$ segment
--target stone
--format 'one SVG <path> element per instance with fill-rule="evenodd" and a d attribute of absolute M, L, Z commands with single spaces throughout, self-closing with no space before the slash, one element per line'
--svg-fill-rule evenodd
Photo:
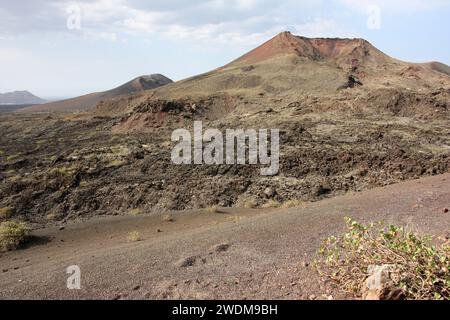
<path fill-rule="evenodd" d="M 402 291 L 398 288 L 395 287 L 392 280 L 392 276 L 396 269 L 395 265 L 387 265 L 375 266 L 369 266 L 368 271 L 369 276 L 366 280 L 363 292 L 363 300 L 401 300 L 403 295 Z"/>
<path fill-rule="evenodd" d="M 267 198 L 273 198 L 275 194 L 275 190 L 272 188 L 269 187 L 265 189 L 264 194 L 265 194 Z"/>

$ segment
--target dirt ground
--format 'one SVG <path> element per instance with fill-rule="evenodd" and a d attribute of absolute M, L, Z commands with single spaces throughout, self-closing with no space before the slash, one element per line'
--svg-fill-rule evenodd
<path fill-rule="evenodd" d="M 0 298 L 52 299 L 273 299 L 348 298 L 337 289 L 321 283 L 311 266 L 311 261 L 322 240 L 327 236 L 341 232 L 344 227 L 344 217 L 348 216 L 363 222 L 382 220 L 386 222 L 406 226 L 414 231 L 429 233 L 441 238 L 450 236 L 450 215 L 444 209 L 450 207 L 450 173 L 343 196 L 312 203 L 306 203 L 299 208 L 285 209 L 224 209 L 217 213 L 210 213 L 203 211 L 173 212 L 171 222 L 161 214 L 152 215 L 100 218 L 82 223 L 71 223 L 62 230 L 56 226 L 34 232 L 35 240 L 28 247 L 18 251 L 5 253 L 0 256 Z M 71 291 L 66 288 L 66 267 L 77 264 L 81 269 L 82 289 Z M 139 231 L 142 239 L 138 242 L 128 242 L 127 237 L 130 231 Z"/>

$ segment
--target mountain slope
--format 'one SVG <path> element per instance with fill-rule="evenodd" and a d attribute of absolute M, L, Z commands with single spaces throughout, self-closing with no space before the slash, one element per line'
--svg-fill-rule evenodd
<path fill-rule="evenodd" d="M 397 114 L 415 114 L 447 116 L 450 87 L 449 67 L 440 63 L 407 63 L 388 56 L 363 39 L 309 38 L 295 36 L 288 32 L 284 32 L 234 61 L 218 69 L 158 89 L 144 96 L 137 95 L 120 103 L 120 108 L 107 103 L 99 107 L 98 113 L 107 113 L 111 109 L 122 111 L 124 115 L 137 110 L 123 126 L 123 130 L 145 130 L 161 126 L 161 118 L 167 123 L 179 123 L 181 119 L 192 118 L 212 120 L 225 117 L 233 112 L 241 115 L 259 111 L 269 108 L 279 111 L 292 103 L 311 107 L 313 101 L 317 110 L 321 109 L 356 108 L 370 108 L 374 113 L 386 108 Z M 164 106 L 168 101 L 177 103 L 178 113 Z M 195 105 L 195 111 L 190 107 Z M 145 123 L 140 119 L 146 119 Z"/>
<path fill-rule="evenodd" d="M 408 88 L 413 91 L 426 91 L 441 88 L 450 88 L 450 83 L 448 73 L 449 67 L 443 64 L 435 63 L 425 63 L 421 64 L 404 62 L 390 57 L 374 47 L 367 41 L 360 39 L 328 39 L 324 38 L 312 39 L 295 36 L 288 32 L 283 32 L 254 50 L 225 66 L 207 73 L 178 82 L 174 86 L 159 89 L 151 98 L 180 98 L 188 95 L 211 95 L 221 92 L 231 94 L 244 95 L 255 98 L 262 95 L 285 96 L 297 95 L 301 93 L 323 96 L 335 96 L 337 90 L 348 85 L 350 75 L 360 81 L 368 91 L 383 88 L 404 89 Z"/>
<path fill-rule="evenodd" d="M 158 74 L 153 75 L 141 76 L 118 87 L 108 91 L 89 94 L 74 98 L 26 108 L 19 111 L 37 112 L 42 111 L 63 111 L 86 110 L 93 109 L 98 103 L 102 101 L 116 98 L 123 95 L 131 94 L 157 88 L 173 82 L 165 76 Z"/>
<path fill-rule="evenodd" d="M 2 94 L 0 92 L 0 105 L 3 104 L 19 105 L 21 104 L 25 105 L 26 104 L 40 104 L 45 102 L 44 100 L 38 97 L 27 91 L 13 91 L 15 92 L 11 92 Z"/>

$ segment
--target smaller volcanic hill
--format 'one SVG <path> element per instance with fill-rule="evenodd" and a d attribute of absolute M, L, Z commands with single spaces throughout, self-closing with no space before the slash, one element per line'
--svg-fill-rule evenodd
<path fill-rule="evenodd" d="M 136 78 L 116 88 L 103 92 L 93 93 L 70 99 L 39 105 L 29 107 L 19 110 L 25 112 L 59 111 L 65 111 L 88 110 L 95 108 L 96 105 L 102 101 L 109 100 L 122 96 L 141 92 L 157 88 L 173 82 L 171 79 L 159 74 L 155 74 L 151 75 L 147 75 Z"/>
<path fill-rule="evenodd" d="M 34 95 L 28 91 L 13 91 L 15 92 L 11 92 L 2 94 L 0 92 L 0 104 L 17 105 L 18 105 L 40 104 L 45 102 L 44 100 Z"/>

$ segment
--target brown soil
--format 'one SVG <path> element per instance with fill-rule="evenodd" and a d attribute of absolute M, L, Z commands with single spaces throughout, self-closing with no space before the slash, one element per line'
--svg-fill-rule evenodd
<path fill-rule="evenodd" d="M 450 206 L 450 174 L 432 177 L 313 203 L 305 203 L 302 207 L 284 210 L 274 209 L 260 210 L 224 209 L 217 213 L 198 211 L 172 213 L 173 222 L 163 219 L 163 213 L 149 216 L 98 219 L 83 223 L 68 225 L 63 231 L 55 227 L 34 232 L 35 240 L 26 249 L 2 254 L 0 258 L 0 298 L 51 299 L 267 299 L 308 299 L 313 295 L 319 299 L 328 298 L 350 298 L 334 287 L 321 283 L 311 265 L 312 260 L 323 238 L 342 232 L 344 225 L 344 217 L 349 216 L 362 222 L 383 221 L 405 226 L 417 232 L 424 232 L 448 238 L 450 229 L 450 215 L 443 210 Z M 80 266 L 82 274 L 82 291 L 67 290 L 65 269 L 72 264 Z M 130 243 L 127 239 L 129 231 L 139 231 L 142 241 Z"/>

